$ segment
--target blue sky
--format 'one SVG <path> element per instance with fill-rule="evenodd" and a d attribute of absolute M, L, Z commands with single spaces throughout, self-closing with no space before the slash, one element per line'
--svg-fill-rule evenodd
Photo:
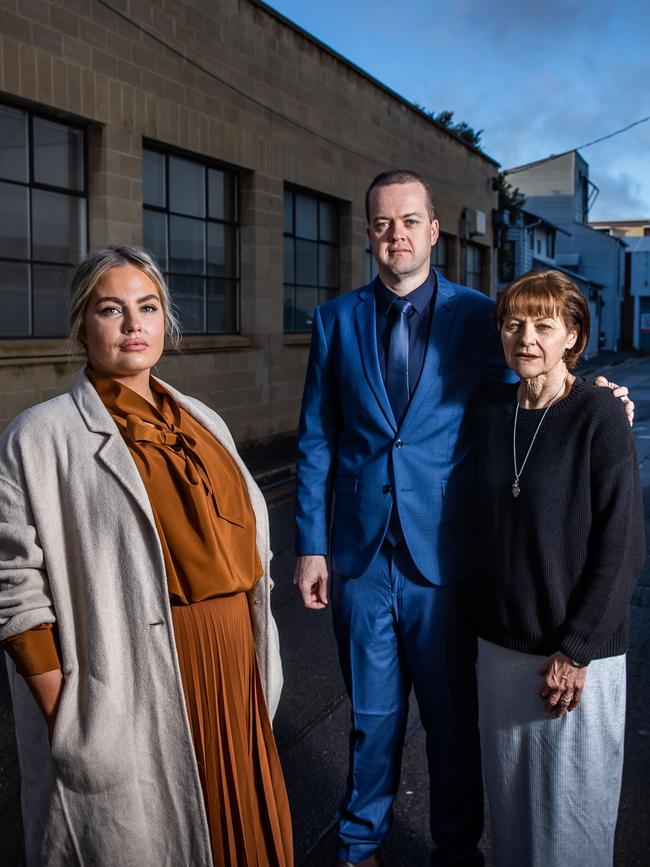
<path fill-rule="evenodd" d="M 481 143 L 485 151 L 507 168 L 569 150 L 650 115 L 650 0 L 457 0 L 391 0 L 330 0 L 321 3 L 304 0 L 272 0 L 270 5 L 409 100 L 436 111 L 454 110 L 454 119 L 484 130 Z M 601 189 L 590 215 L 592 219 L 650 219 L 650 120 L 617 137 L 580 151 L 590 166 L 590 179 Z"/>

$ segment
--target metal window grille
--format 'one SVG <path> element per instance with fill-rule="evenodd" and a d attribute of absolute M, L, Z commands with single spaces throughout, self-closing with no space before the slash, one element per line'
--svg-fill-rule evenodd
<path fill-rule="evenodd" d="M 240 325 L 240 272 L 238 194 L 238 177 L 236 172 L 214 164 L 148 145 L 143 150 L 143 231 L 144 245 L 156 258 L 167 279 L 185 333 L 195 334 L 238 333 Z"/>
<path fill-rule="evenodd" d="M 6 104 L 0 104 L 0 289 L 3 313 L 0 325 L 0 338 L 64 337 L 69 331 L 70 283 L 75 264 L 87 253 L 87 196 L 86 133 L 82 126 Z"/>
<path fill-rule="evenodd" d="M 317 305 L 337 296 L 340 285 L 339 254 L 339 214 L 337 205 L 324 198 L 287 188 L 284 194 L 284 332 L 308 332 L 311 328 L 314 310 Z"/>

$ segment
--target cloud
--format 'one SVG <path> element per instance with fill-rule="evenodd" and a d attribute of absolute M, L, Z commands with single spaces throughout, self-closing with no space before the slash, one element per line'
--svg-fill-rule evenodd
<path fill-rule="evenodd" d="M 403 8 L 385 0 L 361 0 L 353 5 L 346 0 L 332 0 L 327 4 L 305 4 L 303 0 L 272 0 L 278 8 L 400 94 L 434 111 L 453 110 L 455 119 L 483 131 L 482 143 L 486 152 L 507 168 L 572 149 L 622 127 L 650 113 L 650 55 L 647 35 L 650 30 L 650 1 L 630 0 L 615 5 L 609 0 L 549 0 L 534 4 L 523 0 L 495 0 L 490 4 L 471 0 L 415 0 Z M 582 151 L 590 166 L 590 176 L 602 191 L 594 207 L 601 213 L 650 215 L 650 123 Z"/>
<path fill-rule="evenodd" d="M 590 216 L 591 220 L 608 219 L 647 219 L 650 215 L 650 201 L 648 197 L 648 190 L 644 193 L 642 185 L 639 180 L 624 173 L 618 173 L 602 172 L 599 177 L 597 184 L 600 189 L 600 193 L 594 204 Z"/>
<path fill-rule="evenodd" d="M 539 37 L 546 35 L 561 41 L 568 30 L 587 25 L 597 20 L 607 6 L 606 0 L 547 0 L 543 3 L 533 3 L 520 0 L 501 0 L 491 3 L 477 3 L 473 0 L 456 0 L 448 6 L 451 13 L 455 14 L 464 27 L 471 27 L 474 32 L 479 30 L 491 38 L 498 37 L 509 39 L 525 39 L 521 46 L 523 56 L 527 49 L 537 48 Z M 530 34 L 535 34 L 538 39 L 529 41 Z"/>

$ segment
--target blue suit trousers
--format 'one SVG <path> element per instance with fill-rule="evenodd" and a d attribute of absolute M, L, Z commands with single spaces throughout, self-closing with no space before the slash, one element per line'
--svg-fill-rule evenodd
<path fill-rule="evenodd" d="M 463 582 L 437 587 L 422 577 L 403 542 L 394 547 L 386 541 L 366 571 L 356 579 L 333 573 L 332 598 L 334 624 L 345 683 L 353 707 L 348 787 L 341 810 L 338 858 L 359 862 L 377 850 L 387 833 L 398 788 L 410 690 L 414 689 L 425 734 L 430 783 L 430 829 L 441 863 L 482 864 L 482 859 L 476 848 L 483 829 L 483 805 L 475 679 L 475 641 L 468 586 Z"/>

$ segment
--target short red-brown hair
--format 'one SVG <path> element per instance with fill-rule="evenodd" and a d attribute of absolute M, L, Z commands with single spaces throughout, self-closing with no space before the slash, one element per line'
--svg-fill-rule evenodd
<path fill-rule="evenodd" d="M 569 371 L 574 368 L 588 345 L 590 333 L 590 316 L 588 304 L 583 294 L 574 282 L 561 271 L 536 269 L 528 272 L 511 282 L 498 298 L 495 314 L 499 330 L 508 317 L 528 316 L 539 317 L 545 316 L 560 317 L 569 331 L 578 328 L 578 335 L 575 345 L 566 351 L 564 360 Z"/>

